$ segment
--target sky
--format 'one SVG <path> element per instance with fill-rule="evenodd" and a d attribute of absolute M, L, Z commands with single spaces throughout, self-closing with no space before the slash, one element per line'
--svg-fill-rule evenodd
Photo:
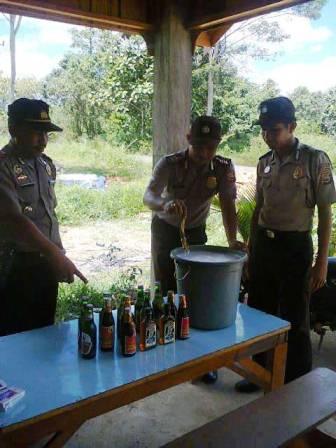
<path fill-rule="evenodd" d="M 243 74 L 254 82 L 261 83 L 268 79 L 272 79 L 277 82 L 283 94 L 288 94 L 299 85 L 308 87 L 311 91 L 324 90 L 336 85 L 336 0 L 328 0 L 327 5 L 323 8 L 321 18 L 313 21 L 302 17 L 285 15 L 278 18 L 281 27 L 290 37 L 280 44 L 268 44 L 268 49 L 282 53 L 272 61 L 262 61 L 248 60 Z M 33 76 L 37 78 L 41 78 L 48 74 L 58 63 L 71 46 L 71 36 L 69 31 L 73 28 L 82 28 L 60 23 L 34 19 L 24 17 L 17 36 L 17 77 Z M 9 74 L 10 70 L 8 35 L 8 23 L 0 14 L 0 73 Z M 268 20 L 272 20 L 271 14 Z"/>

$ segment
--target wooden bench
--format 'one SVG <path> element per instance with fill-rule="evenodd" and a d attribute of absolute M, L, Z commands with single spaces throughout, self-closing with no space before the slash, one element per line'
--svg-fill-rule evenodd
<path fill-rule="evenodd" d="M 303 447 L 312 446 L 298 438 L 328 419 L 336 412 L 336 372 L 326 368 L 318 368 L 277 390 L 272 392 L 195 430 L 167 444 L 164 448 L 213 448 L 217 447 L 240 448 L 273 448 L 285 445 L 290 446 Z M 329 444 L 322 446 L 336 447 L 336 439 Z M 320 446 L 315 443 L 314 448 Z"/>

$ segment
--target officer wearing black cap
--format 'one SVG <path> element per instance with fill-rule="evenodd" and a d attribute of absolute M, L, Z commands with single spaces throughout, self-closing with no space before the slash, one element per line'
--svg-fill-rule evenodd
<path fill-rule="evenodd" d="M 176 290 L 176 281 L 174 277 L 174 264 L 170 256 L 171 249 L 181 246 L 179 227 L 182 217 L 186 214 L 186 237 L 190 245 L 205 244 L 207 240 L 205 228 L 211 202 L 214 195 L 218 194 L 220 201 L 224 226 L 230 248 L 242 249 L 243 245 L 236 240 L 237 227 L 235 203 L 236 193 L 235 172 L 231 160 L 215 154 L 221 139 L 221 127 L 219 122 L 216 118 L 208 116 L 200 116 L 194 120 L 187 138 L 190 144 L 189 149 L 162 157 L 155 167 L 150 181 L 144 196 L 144 202 L 154 213 L 151 229 L 152 235 L 152 255 L 155 279 L 161 282 L 164 295 L 169 290 Z"/>
<path fill-rule="evenodd" d="M 8 107 L 8 124 L 11 140 L 0 152 L 0 209 L 0 229 L 1 233 L 0 244 L 0 336 L 53 324 L 59 281 L 72 282 L 74 274 L 87 281 L 73 264 L 64 256 L 55 209 L 57 204 L 54 189 L 56 177 L 56 169 L 50 158 L 43 153 L 48 141 L 48 133 L 63 130 L 50 121 L 48 105 L 44 101 L 20 98 Z M 6 226 L 11 228 L 10 232 L 6 231 Z"/>
<path fill-rule="evenodd" d="M 288 352 L 285 376 L 285 381 L 289 382 L 310 371 L 312 366 L 312 354 L 309 323 L 309 304 L 310 294 L 323 286 L 326 280 L 328 248 L 332 221 L 331 204 L 336 202 L 336 196 L 331 163 L 326 153 L 301 143 L 294 135 L 296 124 L 294 104 L 286 97 L 277 97 L 262 102 L 259 107 L 260 115 L 257 123 L 261 126 L 263 139 L 271 150 L 260 158 L 257 169 L 256 200 L 256 207 L 252 220 L 251 232 L 250 277 L 248 305 L 287 320 L 291 323 L 288 342 Z M 313 248 L 311 234 L 315 206 L 318 211 L 318 250 L 313 268 Z M 257 386 L 244 380 L 236 385 L 237 390 L 248 392 L 256 390 Z M 265 366 L 265 355 L 255 357 L 256 361 Z"/>

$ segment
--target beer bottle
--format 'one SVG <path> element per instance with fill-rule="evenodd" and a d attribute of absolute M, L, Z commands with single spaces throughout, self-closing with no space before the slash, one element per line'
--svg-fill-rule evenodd
<path fill-rule="evenodd" d="M 132 318 L 131 307 L 125 306 L 125 307 L 121 324 L 121 335 L 120 339 L 121 347 L 121 351 L 124 356 L 131 356 L 135 355 L 136 351 L 136 330 L 134 322 Z"/>
<path fill-rule="evenodd" d="M 81 299 L 80 309 L 78 321 L 78 347 L 80 347 L 81 341 L 82 326 L 83 326 L 84 319 L 86 308 L 87 303 L 88 305 L 88 297 L 86 296 L 82 296 Z"/>
<path fill-rule="evenodd" d="M 120 331 L 121 327 L 122 317 L 124 311 L 125 299 L 127 298 L 123 297 L 120 297 L 120 300 L 117 312 L 117 337 L 120 338 Z"/>
<path fill-rule="evenodd" d="M 164 301 L 163 298 L 161 291 L 161 287 L 160 282 L 155 282 L 155 293 L 153 303 L 153 307 L 154 319 L 156 322 L 158 326 L 160 318 L 162 316 L 163 312 Z"/>
<path fill-rule="evenodd" d="M 189 338 L 189 329 L 190 325 L 189 318 L 189 312 L 186 297 L 185 295 L 180 295 L 179 298 L 179 307 L 177 312 L 176 331 L 176 337 L 179 339 L 185 339 Z"/>
<path fill-rule="evenodd" d="M 166 344 L 170 343 L 175 342 L 175 320 L 173 316 L 171 314 L 171 308 L 169 303 L 165 303 L 167 304 L 164 304 L 164 314 L 160 317 L 159 324 L 159 343 L 162 344 Z"/>
<path fill-rule="evenodd" d="M 138 332 L 140 330 L 141 314 L 141 310 L 143 306 L 144 302 L 144 289 L 143 285 L 139 285 L 138 287 L 136 303 L 135 304 L 135 318 L 136 328 Z"/>
<path fill-rule="evenodd" d="M 140 325 L 140 350 L 143 351 L 151 349 L 156 346 L 156 324 L 153 318 L 153 312 L 151 308 L 147 307 L 145 310 L 145 316 Z"/>
<path fill-rule="evenodd" d="M 93 317 L 93 304 L 87 304 L 86 307 L 83 325 L 82 328 L 80 349 L 81 357 L 90 359 L 96 356 L 97 329 Z"/>
<path fill-rule="evenodd" d="M 146 308 L 150 308 L 152 309 L 150 298 L 150 291 L 148 288 L 144 293 L 144 300 L 143 305 L 140 312 L 140 323 L 145 317 L 145 312 Z"/>
<path fill-rule="evenodd" d="M 100 347 L 102 351 L 114 351 L 115 328 L 115 324 L 113 315 L 112 310 L 112 301 L 111 297 L 105 297 L 105 304 L 101 314 L 100 342 Z"/>
<path fill-rule="evenodd" d="M 174 291 L 170 290 L 167 293 L 167 301 L 170 305 L 171 309 L 171 313 L 175 320 L 176 320 L 177 316 L 177 309 L 175 304 L 174 295 Z"/>

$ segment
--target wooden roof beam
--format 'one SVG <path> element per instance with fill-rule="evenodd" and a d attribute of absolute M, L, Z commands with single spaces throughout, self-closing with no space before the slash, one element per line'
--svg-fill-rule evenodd
<path fill-rule="evenodd" d="M 104 15 L 80 9 L 70 8 L 65 6 L 61 6 L 55 2 L 35 0 L 29 0 L 29 2 L 21 0 L 0 0 L 0 10 L 4 12 L 15 14 L 26 15 L 38 18 L 62 21 L 70 23 L 94 26 L 101 28 L 115 29 L 115 30 L 139 33 L 152 31 L 154 28 L 152 24 L 146 22 L 128 19 L 114 16 Z"/>
<path fill-rule="evenodd" d="M 232 7 L 228 7 L 213 15 L 196 20 L 187 24 L 187 27 L 192 31 L 205 31 L 221 27 L 225 24 L 231 24 L 254 17 L 259 15 L 269 13 L 281 9 L 305 3 L 312 0 L 273 0 L 272 4 L 269 0 L 253 0 L 249 1 L 246 1 L 246 6 L 242 8 L 242 4 L 237 2 L 231 2 L 233 3 Z"/>

